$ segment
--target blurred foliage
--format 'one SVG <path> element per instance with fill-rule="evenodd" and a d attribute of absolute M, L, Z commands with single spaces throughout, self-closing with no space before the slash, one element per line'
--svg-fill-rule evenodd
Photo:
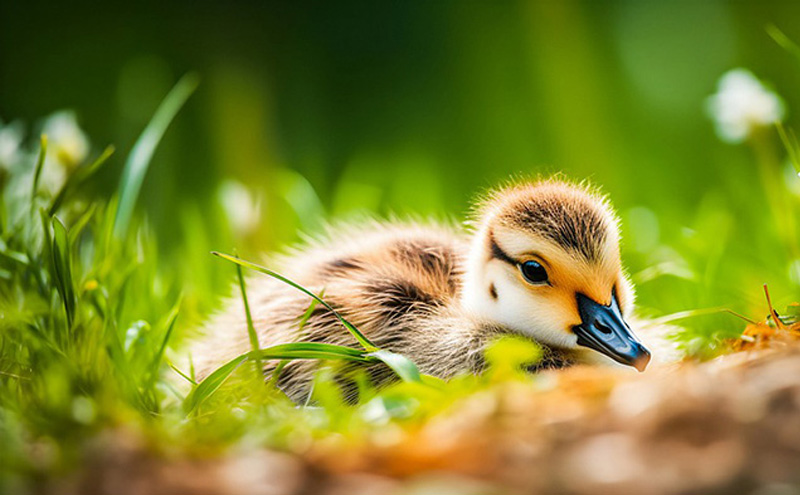
<path fill-rule="evenodd" d="M 329 221 L 397 213 L 464 219 L 476 194 L 511 177 L 561 172 L 602 185 L 622 215 L 624 260 L 637 286 L 639 310 L 648 317 L 722 306 L 759 320 L 767 312 L 761 284 L 768 283 L 777 309 L 799 299 L 798 215 L 800 198 L 793 110 L 799 108 L 800 62 L 793 44 L 800 32 L 783 21 L 800 15 L 800 2 L 401 2 L 360 5 L 253 2 L 197 3 L 146 1 L 99 8 L 92 3 L 1 2 L 0 7 L 0 440 L 0 464 L 11 483 L 77 462 L 81 445 L 94 433 L 119 424 L 189 449 L 210 449 L 240 441 L 293 447 L 330 432 L 355 433 L 394 422 L 419 422 L 467 394 L 511 380 L 532 380 L 514 370 L 537 354 L 520 343 L 501 344 L 491 374 L 456 379 L 440 389 L 409 381 L 379 393 L 357 408 L 342 402 L 323 371 L 314 387 L 318 407 L 298 408 L 242 371 L 200 405 L 201 412 L 187 420 L 180 404 L 186 395 L 167 372 L 181 342 L 233 286 L 235 269 L 208 252 L 237 250 L 247 260 L 295 241 Z M 755 125 L 737 145 L 718 138 L 709 99 L 724 73 L 745 66 L 783 99 L 784 126 Z M 165 134 L 151 161 L 132 150 L 171 87 L 187 72 L 199 74 L 200 86 Z M 739 334 L 744 324 L 728 314 L 706 314 L 678 321 L 686 328 L 677 338 L 691 354 L 711 355 L 721 337 Z M 119 239 L 113 232 L 126 160 L 149 162 L 130 226 Z M 47 133 L 47 153 L 38 137 Z"/>
<path fill-rule="evenodd" d="M 773 84 L 791 109 L 800 105 L 793 88 L 800 86 L 798 59 L 768 36 L 766 28 L 774 22 L 789 40 L 800 39 L 800 31 L 781 21 L 800 15 L 800 6 L 790 2 L 548 2 L 420 2 L 366 5 L 354 3 L 309 6 L 286 2 L 182 3 L 140 2 L 97 10 L 91 1 L 66 4 L 5 2 L 0 7 L 0 118 L 34 122 L 56 108 L 74 108 L 92 140 L 128 149 L 178 75 L 195 70 L 203 81 L 194 101 L 159 151 L 143 188 L 143 206 L 161 240 L 162 257 L 205 261 L 208 249 L 237 250 L 246 258 L 281 246 L 318 227 L 324 219 L 393 212 L 463 218 L 474 195 L 513 175 L 561 172 L 601 184 L 624 216 L 626 262 L 639 283 L 640 304 L 652 314 L 666 314 L 688 308 L 726 306 L 751 315 L 763 312 L 760 283 L 769 282 L 780 305 L 792 301 L 797 282 L 789 283 L 784 251 L 760 231 L 773 228 L 757 162 L 763 158 L 784 161 L 775 134 L 764 136 L 760 145 L 727 145 L 715 137 L 703 104 L 724 71 L 742 65 Z M 246 236 L 232 236 L 220 211 L 221 181 L 249 184 L 260 217 Z M 117 156 L 92 185 L 99 194 L 115 183 L 123 164 Z M 734 328 L 735 320 L 709 317 L 707 325 Z M 694 277 L 705 285 L 652 277 L 667 270 L 666 278 Z"/>

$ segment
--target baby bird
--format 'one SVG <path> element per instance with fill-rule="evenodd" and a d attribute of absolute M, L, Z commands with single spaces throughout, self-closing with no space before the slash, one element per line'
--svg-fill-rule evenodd
<path fill-rule="evenodd" d="M 625 319 L 633 305 L 633 290 L 620 262 L 618 220 L 607 200 L 590 188 L 554 179 L 508 186 L 491 193 L 476 210 L 470 234 L 452 228 L 411 223 L 378 223 L 342 229 L 269 265 L 324 298 L 378 346 L 402 354 L 416 362 L 421 372 L 447 379 L 457 373 L 482 371 L 484 347 L 498 335 L 513 334 L 532 339 L 545 350 L 545 358 L 536 367 L 541 368 L 610 359 L 643 371 L 650 360 L 650 353 L 632 332 Z M 319 342 L 356 346 L 353 338 L 328 310 L 316 305 L 301 329 L 299 323 L 311 302 L 309 297 L 276 280 L 261 275 L 248 281 L 248 297 L 260 347 L 296 341 Z M 206 336 L 193 349 L 193 358 L 200 379 L 228 360 L 250 350 L 243 303 L 236 297 L 207 326 Z M 278 384 L 293 400 L 301 401 L 308 394 L 311 378 L 316 367 L 314 362 L 299 361 L 290 363 L 281 373 Z M 388 367 L 376 365 L 369 375 L 378 383 L 392 378 Z M 267 377 L 276 363 L 265 363 Z"/>

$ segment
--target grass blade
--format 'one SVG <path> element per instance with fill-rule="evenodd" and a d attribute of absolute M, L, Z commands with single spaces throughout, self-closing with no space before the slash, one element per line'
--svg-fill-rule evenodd
<path fill-rule="evenodd" d="M 69 244 L 74 247 L 81 233 L 91 219 L 96 209 L 97 204 L 92 204 L 82 216 L 77 220 L 69 231 Z"/>
<path fill-rule="evenodd" d="M 423 383 L 422 378 L 418 368 L 414 362 L 402 355 L 385 350 L 380 350 L 367 354 L 368 357 L 373 357 L 389 366 L 404 382 L 410 382 Z"/>
<path fill-rule="evenodd" d="M 788 133 L 782 123 L 778 122 L 776 125 L 778 133 L 784 147 L 787 152 L 790 161 L 794 167 L 796 172 L 800 175 L 800 146 L 797 141 L 796 137 L 792 131 Z"/>
<path fill-rule="evenodd" d="M 305 335 L 304 329 L 314 310 L 319 303 L 316 299 L 312 299 L 311 303 L 300 319 L 298 324 L 297 335 L 296 340 L 302 340 Z M 322 299 L 324 299 L 325 290 L 323 289 L 318 296 Z"/>
<path fill-rule="evenodd" d="M 257 333 L 254 326 L 249 304 L 246 292 L 246 288 L 241 265 L 236 264 L 236 267 L 238 280 L 246 317 L 247 329 L 252 351 L 257 351 L 260 347 Z M 256 371 L 260 373 L 261 371 L 261 364 L 259 359 L 256 359 L 255 363 Z"/>
<path fill-rule="evenodd" d="M 106 318 L 104 325 L 105 341 L 108 354 L 111 362 L 112 362 L 120 380 L 128 393 L 137 388 L 133 386 L 133 381 L 130 368 L 116 325 L 111 318 Z"/>
<path fill-rule="evenodd" d="M 52 246 L 51 219 L 44 208 L 39 208 L 39 214 L 43 235 L 43 242 L 41 248 L 40 260 L 52 260 L 52 254 L 53 250 Z M 39 270 L 35 270 L 34 273 L 41 293 L 51 293 L 52 285 L 45 278 L 43 272 Z M 27 257 L 34 260 L 36 256 L 31 255 Z"/>
<path fill-rule="evenodd" d="M 773 24 L 768 24 L 766 27 L 767 34 L 779 45 L 785 50 L 800 60 L 800 46 L 789 38 L 783 31 Z"/>
<path fill-rule="evenodd" d="M 332 307 L 319 296 L 300 285 L 275 272 L 264 267 L 237 257 L 214 251 L 212 254 L 237 264 L 244 267 L 252 269 L 281 281 L 308 295 L 321 304 L 332 313 L 355 338 L 358 342 L 366 351 L 371 352 L 377 351 L 380 349 L 376 346 L 351 323 L 343 317 Z"/>
<path fill-rule="evenodd" d="M 219 389 L 222 385 L 239 366 L 247 360 L 247 355 L 240 356 L 228 362 L 216 370 L 207 377 L 194 388 L 184 401 L 184 410 L 188 415 L 195 410 L 204 401 Z"/>
<path fill-rule="evenodd" d="M 70 250 L 67 230 L 63 223 L 57 217 L 53 217 L 52 222 L 53 233 L 52 250 L 52 255 L 54 271 L 54 278 L 56 282 L 56 286 L 63 302 L 67 319 L 68 331 L 71 330 L 74 318 L 76 301 L 71 270 L 71 265 Z"/>
<path fill-rule="evenodd" d="M 281 360 L 278 364 L 274 369 L 267 384 L 268 387 L 276 388 L 278 384 L 279 379 L 282 372 L 285 367 L 289 362 L 288 360 Z"/>
<path fill-rule="evenodd" d="M 121 239 L 126 233 L 133 214 L 135 204 L 147 170 L 156 148 L 171 122 L 198 85 L 198 78 L 193 74 L 187 74 L 181 78 L 165 98 L 144 130 L 134 145 L 126 161 L 119 187 L 119 202 L 114 223 L 114 236 Z"/>
<path fill-rule="evenodd" d="M 672 323 L 679 320 L 693 318 L 700 316 L 714 315 L 723 313 L 727 313 L 737 317 L 751 324 L 756 324 L 755 321 L 727 308 L 718 308 L 704 308 L 682 311 L 666 315 L 649 320 L 647 324 L 654 325 L 663 325 Z"/>
<path fill-rule="evenodd" d="M 196 381 L 189 376 L 183 372 L 176 366 L 172 363 L 168 362 L 169 367 L 185 380 L 194 386 L 198 385 Z"/>
<path fill-rule="evenodd" d="M 164 354 L 169 343 L 180 309 L 182 301 L 182 297 L 179 297 L 177 302 L 170 312 L 166 322 L 166 331 L 163 339 L 158 351 L 155 356 L 150 366 L 150 383 L 152 384 L 155 380 L 158 374 Z"/>
<path fill-rule="evenodd" d="M 40 152 L 38 156 L 32 183 L 31 200 L 32 209 L 33 207 L 33 201 L 36 196 L 40 179 L 44 164 L 47 150 L 48 140 L 46 135 L 42 134 L 40 138 Z"/>
<path fill-rule="evenodd" d="M 184 411 L 188 414 L 195 410 L 200 404 L 218 390 L 221 385 L 246 361 L 258 359 L 265 360 L 278 359 L 283 360 L 330 359 L 360 362 L 373 362 L 374 358 L 368 357 L 360 350 L 338 345 L 319 343 L 293 343 L 289 344 L 282 344 L 248 352 L 233 359 L 218 368 L 204 379 L 198 385 L 186 398 L 184 402 Z"/>
<path fill-rule="evenodd" d="M 0 258 L 4 258 L 12 262 L 17 263 L 23 266 L 27 266 L 30 264 L 30 260 L 28 256 L 24 253 L 16 251 L 9 249 L 7 245 L 0 238 Z"/>
<path fill-rule="evenodd" d="M 105 163 L 115 150 L 114 146 L 108 146 L 98 158 L 88 166 L 80 168 L 68 177 L 66 181 L 57 194 L 50 206 L 48 213 L 51 216 L 55 214 L 61 205 L 72 193 L 77 187 L 83 183 L 89 178 Z"/>
<path fill-rule="evenodd" d="M 296 342 L 298 343 L 281 344 L 250 352 L 246 354 L 249 358 L 272 359 L 341 359 L 353 361 L 369 362 L 373 361 L 361 350 L 339 345 L 313 342 Z"/>
<path fill-rule="evenodd" d="M 786 327 L 778 314 L 773 307 L 770 295 L 767 284 L 764 284 L 763 287 L 770 315 L 773 319 L 777 328 L 782 330 L 786 330 Z"/>

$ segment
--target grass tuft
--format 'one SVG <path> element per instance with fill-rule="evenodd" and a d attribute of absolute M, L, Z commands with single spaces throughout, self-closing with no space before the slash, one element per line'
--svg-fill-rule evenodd
<path fill-rule="evenodd" d="M 57 192 L 46 191 L 48 138 L 26 144 L 24 181 L 0 171 L 0 444 L 0 492 L 23 481 L 36 485 L 45 476 L 78 468 L 97 435 L 125 430 L 147 438 L 154 448 L 191 455 L 246 445 L 286 448 L 327 438 L 360 439 L 382 429 L 413 429 L 476 394 L 509 386 L 547 387 L 525 371 L 541 357 L 541 350 L 526 339 L 504 338 L 492 343 L 485 355 L 488 371 L 480 376 L 458 376 L 446 382 L 424 374 L 406 356 L 380 348 L 326 300 L 324 291 L 314 292 L 272 270 L 233 255 L 212 253 L 234 264 L 245 312 L 250 349 L 200 379 L 182 358 L 192 329 L 209 314 L 232 273 L 229 265 L 211 262 L 207 251 L 230 240 L 231 225 L 218 206 L 210 206 L 211 214 L 177 207 L 167 215 L 187 231 L 166 242 L 158 238 L 148 221 L 136 215 L 136 202 L 156 148 L 179 111 L 197 87 L 197 77 L 188 74 L 171 90 L 128 154 L 117 192 L 105 197 L 102 188 L 86 187 L 104 176 L 98 173 L 110 160 L 115 150 L 109 145 L 92 160 L 71 171 Z M 784 236 L 762 204 L 769 193 L 797 212 L 798 200 L 783 184 L 760 192 L 743 178 L 755 199 L 744 210 L 711 195 L 683 225 L 662 225 L 667 241 L 654 236 L 651 247 L 624 255 L 638 267 L 639 302 L 652 308 L 662 324 L 686 320 L 676 339 L 694 357 L 710 357 L 729 350 L 725 339 L 760 340 L 775 328 L 797 332 L 798 306 L 791 306 L 783 318 L 777 312 L 797 288 L 800 266 L 796 253 L 787 252 Z M 309 296 L 309 306 L 297 322 L 297 342 L 260 348 L 246 285 L 245 268 L 272 277 Z M 314 407 L 297 406 L 275 390 L 286 365 L 296 360 L 318 360 L 320 369 L 312 381 Z M 353 347 L 303 341 L 310 316 L 322 305 L 353 337 Z M 360 402 L 347 401 L 336 381 L 337 374 L 352 364 L 389 367 L 399 380 L 378 390 L 361 370 L 353 372 Z M 767 274 L 776 300 L 768 300 L 770 317 L 764 322 L 745 316 L 763 310 L 760 293 L 750 294 Z M 780 125 L 777 132 L 789 159 L 800 171 L 800 148 L 792 131 Z M 728 312 L 748 321 L 752 331 L 740 336 L 742 323 L 719 313 Z M 262 372 L 256 374 L 237 371 L 248 361 Z M 757 270 L 749 268 L 755 259 L 764 260 Z M 167 243 L 181 255 L 170 257 Z M 271 366 L 271 376 L 264 377 L 265 364 Z"/>
<path fill-rule="evenodd" d="M 119 199 L 113 231 L 116 238 L 120 239 L 127 233 L 141 186 L 154 153 L 170 124 L 199 84 L 199 77 L 194 74 L 184 75 L 167 95 L 134 145 L 127 158 L 119 186 Z"/>
<path fill-rule="evenodd" d="M 380 350 L 351 323 L 319 296 L 298 284 L 267 268 L 239 258 L 215 251 L 212 254 L 221 258 L 225 259 L 243 267 L 249 268 L 269 276 L 289 285 L 311 297 L 330 311 L 351 334 L 364 349 L 369 352 L 374 352 Z"/>

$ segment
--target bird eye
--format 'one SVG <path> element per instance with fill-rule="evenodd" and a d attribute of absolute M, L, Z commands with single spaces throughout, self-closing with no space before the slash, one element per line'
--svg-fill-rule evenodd
<path fill-rule="evenodd" d="M 533 284 L 542 284 L 547 283 L 548 277 L 546 269 L 537 261 L 529 260 L 519 265 L 524 278 L 529 282 Z"/>

